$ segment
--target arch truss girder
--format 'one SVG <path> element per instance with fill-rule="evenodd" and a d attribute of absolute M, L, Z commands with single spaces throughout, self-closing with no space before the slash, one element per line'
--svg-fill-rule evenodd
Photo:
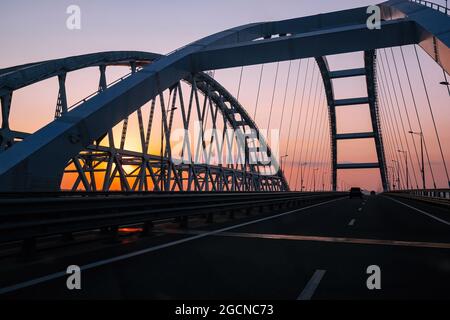
<path fill-rule="evenodd" d="M 60 117 L 78 104 L 84 102 L 84 100 L 79 102 L 74 106 L 69 106 L 66 93 L 66 77 L 68 73 L 90 67 L 99 67 L 100 75 L 99 85 L 97 93 L 106 89 L 106 66 L 127 66 L 136 71 L 137 67 L 141 68 L 146 65 L 162 57 L 162 55 L 152 53 L 135 51 L 113 51 L 89 54 L 59 59 L 27 64 L 3 69 L 0 70 L 0 95 L 2 110 L 2 122 L 0 130 L 0 152 L 4 151 L 16 143 L 22 141 L 30 135 L 25 132 L 16 131 L 10 128 L 10 111 L 12 103 L 14 91 L 25 87 L 29 85 L 55 77 L 58 77 L 58 91 L 55 115 L 55 119 Z"/>
<path fill-rule="evenodd" d="M 188 75 L 185 80 L 192 88 L 190 102 L 183 99 L 180 81 L 170 88 L 171 95 L 179 98 L 166 101 L 161 93 L 151 103 L 152 109 L 146 133 L 144 130 L 142 109 L 137 110 L 142 151 L 124 150 L 128 121 L 128 117 L 124 119 L 120 148 L 115 147 L 112 129 L 108 131 L 70 160 L 63 171 L 65 175 L 77 175 L 69 189 L 75 190 L 98 191 L 108 191 L 114 188 L 114 181 L 119 181 L 119 188 L 123 191 L 282 191 L 290 189 L 281 171 L 272 170 L 273 174 L 268 174 L 264 169 L 278 168 L 278 163 L 272 162 L 269 166 L 257 164 L 233 164 L 224 166 L 193 162 L 176 164 L 171 159 L 171 143 L 167 144 L 163 156 L 148 154 L 151 128 L 156 105 L 155 100 L 161 100 L 161 106 L 174 107 L 175 103 L 182 109 L 184 129 L 188 129 L 193 108 L 202 108 L 198 120 L 206 123 L 205 110 L 210 110 L 214 128 L 217 121 L 225 121 L 225 127 L 244 133 L 249 129 L 255 130 L 261 142 L 258 146 L 264 146 L 271 155 L 270 149 L 259 132 L 257 126 L 236 99 L 224 88 L 207 74 Z M 99 59 L 90 56 L 93 65 L 84 63 L 78 67 L 74 62 L 78 57 L 63 59 L 67 64 L 71 64 L 74 70 L 95 65 L 100 66 L 99 89 L 97 95 L 110 90 L 107 85 L 105 76 L 106 62 L 98 63 Z M 170 141 L 173 113 L 163 112 L 164 131 L 162 140 Z M 201 149 L 191 157 L 196 159 L 200 156 L 211 157 L 211 150 L 203 146 L 207 141 L 203 140 Z M 119 64 L 132 66 L 132 74 L 136 72 L 136 60 L 127 61 L 121 58 Z M 65 87 L 59 86 L 57 112 L 64 109 L 59 109 Z M 59 114 L 56 121 L 66 119 L 67 105 L 66 111 Z M 109 145 L 105 146 L 98 144 L 108 135 Z M 58 80 L 64 83 L 65 78 L 56 71 L 52 76 L 58 76 Z M 21 140 L 35 136 L 26 133 L 20 133 Z M 24 76 L 20 81 L 24 84 L 31 80 Z M 204 95 L 204 103 L 200 105 L 199 94 Z M 32 66 L 47 64 L 51 65 L 51 61 L 43 63 L 37 63 Z M 7 106 L 8 100 L 2 99 L 2 106 Z M 16 72 L 20 73 L 23 67 L 17 67 Z M 8 74 L 14 79 L 16 75 L 12 72 Z M 242 137 L 233 136 L 235 142 Z M 120 52 L 111 56 L 123 56 Z M 132 172 L 124 167 L 133 167 Z M 110 60 L 114 65 L 119 62 Z M 244 158 L 242 153 L 237 157 Z M 245 152 L 249 152 L 247 144 Z M 40 73 L 36 68 L 34 73 Z M 50 78 L 49 73 L 44 78 Z"/>
<path fill-rule="evenodd" d="M 89 67 L 105 65 L 128 65 L 133 61 L 139 66 L 143 66 L 162 57 L 161 55 L 152 53 L 135 51 L 113 51 L 111 52 L 103 52 L 83 55 L 59 59 L 27 64 L 4 69 L 0 69 L 0 97 L 9 92 L 14 91 L 34 83 L 45 80 L 58 75 Z"/>
<path fill-rule="evenodd" d="M 279 171 L 274 170 L 269 175 L 264 169 L 273 169 L 271 165 L 249 164 L 244 161 L 249 157 L 241 153 L 236 156 L 241 160 L 237 164 L 217 165 L 210 164 L 208 160 L 203 164 L 193 160 L 202 158 L 209 159 L 213 153 L 213 145 L 216 143 L 219 158 L 223 158 L 225 149 L 217 145 L 218 136 L 201 133 L 202 140 L 198 142 L 184 140 L 182 151 L 191 160 L 186 163 L 177 163 L 172 160 L 172 144 L 166 142 L 171 140 L 173 113 L 165 111 L 163 132 L 164 152 L 159 155 L 152 155 L 145 152 L 148 148 L 149 138 L 152 129 L 155 104 L 152 100 L 151 107 L 151 113 L 146 135 L 141 128 L 143 152 L 136 152 L 93 145 L 70 161 L 64 173 L 76 173 L 78 176 L 71 188 L 73 190 L 83 189 L 89 191 L 109 191 L 115 179 L 120 180 L 120 188 L 124 191 L 284 191 L 288 190 L 287 182 Z M 243 134 L 249 129 L 254 129 L 259 136 L 259 130 L 239 103 L 219 84 L 206 74 L 196 74 L 185 79 L 191 86 L 190 97 L 186 101 L 182 94 L 181 82 L 171 88 L 171 99 L 167 100 L 161 95 L 156 99 L 161 101 L 162 111 L 169 107 L 173 109 L 175 105 L 181 108 L 184 129 L 188 130 L 196 108 L 199 123 L 205 123 L 209 120 L 205 118 L 209 114 L 213 129 L 217 128 L 217 123 L 224 120 L 223 134 L 228 127 Z M 260 137 L 260 148 L 263 144 L 270 155 L 271 150 Z M 242 135 L 230 137 L 243 144 Z M 188 145 L 193 142 L 195 145 L 192 150 L 184 148 L 184 143 Z M 125 172 L 124 166 L 135 168 L 131 172 Z M 103 187 L 99 187 L 96 179 L 102 181 Z M 204 100 L 200 101 L 199 93 L 204 94 Z M 229 135 L 222 142 L 229 143 Z M 244 153 L 248 154 L 248 148 L 246 144 Z M 139 118 L 142 123 L 142 114 Z"/>

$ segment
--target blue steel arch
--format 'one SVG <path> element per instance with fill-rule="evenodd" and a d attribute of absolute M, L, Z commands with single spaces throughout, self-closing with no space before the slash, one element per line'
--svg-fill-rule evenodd
<path fill-rule="evenodd" d="M 0 190 L 54 189 L 58 180 L 57 171 L 62 169 L 67 161 L 109 129 L 145 103 L 190 74 L 207 70 L 312 57 L 318 57 L 334 54 L 413 44 L 419 44 L 440 65 L 448 72 L 450 71 L 450 18 L 445 14 L 406 0 L 392 0 L 380 4 L 384 19 L 380 30 L 369 30 L 366 25 L 367 16 L 366 7 L 275 22 L 254 23 L 227 30 L 207 37 L 186 46 L 147 66 L 142 70 L 93 98 L 66 115 L 48 125 L 21 143 L 0 154 Z M 54 150 L 63 150 L 55 154 Z"/>

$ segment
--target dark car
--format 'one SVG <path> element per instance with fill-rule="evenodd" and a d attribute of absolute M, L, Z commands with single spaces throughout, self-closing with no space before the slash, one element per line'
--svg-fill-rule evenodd
<path fill-rule="evenodd" d="M 363 194 L 361 190 L 361 188 L 357 187 L 352 187 L 350 190 L 349 197 L 351 198 L 358 197 L 356 198 L 361 198 L 361 199 L 363 198 Z"/>

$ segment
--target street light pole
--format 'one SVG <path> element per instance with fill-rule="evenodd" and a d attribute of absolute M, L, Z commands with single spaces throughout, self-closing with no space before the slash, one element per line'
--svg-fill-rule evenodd
<path fill-rule="evenodd" d="M 322 191 L 325 191 L 325 178 L 324 175 L 325 177 L 325 172 L 323 172 L 322 175 Z"/>
<path fill-rule="evenodd" d="M 409 131 L 410 134 L 415 135 L 419 135 L 421 140 L 421 167 L 422 181 L 423 189 L 426 189 L 425 171 L 424 166 L 424 136 L 422 130 L 421 132 L 417 132 Z"/>
<path fill-rule="evenodd" d="M 309 163 L 305 162 L 304 163 L 300 163 L 300 174 L 301 178 L 300 176 L 301 184 L 301 192 L 303 192 L 304 187 L 303 182 L 304 184 L 303 175 L 303 166 L 307 165 Z"/>
<path fill-rule="evenodd" d="M 406 189 L 409 190 L 409 178 L 408 161 L 408 152 L 403 150 L 398 150 L 398 152 L 403 154 L 405 158 L 405 163 L 406 169 L 405 167 L 406 173 Z"/>
<path fill-rule="evenodd" d="M 395 169 L 395 164 L 397 164 L 397 187 L 399 191 L 400 189 L 400 175 L 399 162 L 395 160 L 392 160 L 393 164 L 394 162 L 394 167 Z M 395 190 L 395 185 L 394 188 Z"/>
<path fill-rule="evenodd" d="M 314 168 L 313 172 L 314 182 L 314 192 L 316 192 L 316 171 L 318 171 L 318 168 Z"/>

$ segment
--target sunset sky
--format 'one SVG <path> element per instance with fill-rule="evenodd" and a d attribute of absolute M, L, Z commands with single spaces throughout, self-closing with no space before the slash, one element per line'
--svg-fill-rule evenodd
<path fill-rule="evenodd" d="M 372 0 L 311 1 L 307 0 L 238 0 L 216 1 L 196 0 L 148 1 L 130 0 L 126 1 L 96 0 L 57 1 L 49 0 L 18 0 L 1 3 L 0 35 L 3 41 L 0 53 L 0 69 L 30 62 L 46 60 L 102 51 L 131 50 L 166 53 L 193 41 L 228 28 L 252 22 L 279 20 L 369 5 L 374 4 Z M 281 122 L 281 153 L 289 154 L 284 167 L 287 177 L 302 162 L 312 161 L 312 157 L 293 159 L 294 145 L 293 136 L 296 128 L 305 124 L 305 112 L 313 104 L 294 102 L 295 78 L 300 64 L 299 78 L 304 80 L 307 63 L 315 73 L 310 72 L 305 83 L 300 80 L 299 91 L 305 86 L 307 92 L 317 69 L 313 59 L 309 62 L 305 59 L 291 62 L 291 74 L 287 78 L 289 62 L 281 62 L 270 129 L 278 129 Z M 33 132 L 51 121 L 54 115 L 57 93 L 57 78 L 52 79 L 14 92 L 11 122 L 15 130 Z M 431 102 L 447 165 L 450 170 L 450 98 L 445 86 L 439 85 L 443 78 L 443 71 L 420 49 L 419 55 L 425 75 Z M 409 46 L 403 48 L 408 64 L 414 92 L 428 145 L 437 187 L 448 187 L 445 173 L 413 48 Z M 371 131 L 368 107 L 364 106 L 341 107 L 337 112 L 338 133 Z M 67 82 L 69 106 L 96 90 L 98 83 L 98 69 L 89 69 L 69 74 Z M 338 162 L 377 162 L 373 140 L 339 142 L 338 147 Z M 261 65 L 244 67 L 239 101 L 253 117 Z M 276 63 L 265 65 L 256 122 L 262 130 L 267 127 Z M 382 190 L 378 170 L 364 170 L 340 171 L 337 179 L 348 187 L 355 185 L 371 190 Z M 334 81 L 336 99 L 366 96 L 365 78 L 359 78 Z M 322 119 L 324 134 L 317 130 L 317 139 L 302 137 L 306 154 L 313 154 L 318 145 L 325 139 L 324 150 L 329 150 L 326 105 L 322 99 L 318 111 Z M 337 70 L 364 67 L 361 52 L 328 57 L 331 70 Z M 213 77 L 233 94 L 237 95 L 241 68 L 216 70 Z M 81 30 L 67 30 L 66 25 L 66 9 L 71 3 L 81 7 L 82 19 Z M 419 131 L 413 109 L 405 72 L 400 63 L 400 79 L 414 131 Z M 383 66 L 386 72 L 393 69 L 392 54 L 397 60 L 400 55 L 399 48 L 379 52 L 379 67 Z M 388 73 L 386 78 L 381 73 L 381 90 L 387 94 L 386 88 L 400 93 L 400 87 L 396 82 L 392 88 Z M 108 70 L 108 83 L 129 72 L 127 68 L 116 67 Z M 412 171 L 419 177 L 415 154 L 411 154 L 410 181 L 415 184 Z M 385 104 L 389 104 L 388 96 L 380 97 L 381 119 L 388 111 Z M 383 128 L 385 148 L 392 150 L 388 144 L 390 139 L 389 128 Z M 285 87 L 288 93 L 285 104 L 285 114 L 282 121 L 281 116 Z M 308 171 L 311 180 L 313 167 L 324 167 L 329 164 L 314 163 Z M 292 119 L 290 145 L 286 145 L 292 113 Z M 127 147 L 132 148 L 139 144 L 132 137 Z M 392 157 L 387 149 L 388 166 L 393 166 Z M 329 183 L 329 171 L 322 170 L 324 178 Z M 408 146 L 413 147 L 411 135 L 407 134 Z M 298 186 L 299 181 L 290 180 L 291 186 Z M 402 109 L 398 115 L 406 119 L 406 115 Z M 160 145 L 154 145 L 151 149 L 157 151 Z M 397 110 L 395 100 L 391 108 Z M 429 176 L 427 182 L 431 188 L 431 181 Z M 329 162 L 329 154 L 323 158 Z M 403 110 L 403 101 L 398 102 Z"/>

